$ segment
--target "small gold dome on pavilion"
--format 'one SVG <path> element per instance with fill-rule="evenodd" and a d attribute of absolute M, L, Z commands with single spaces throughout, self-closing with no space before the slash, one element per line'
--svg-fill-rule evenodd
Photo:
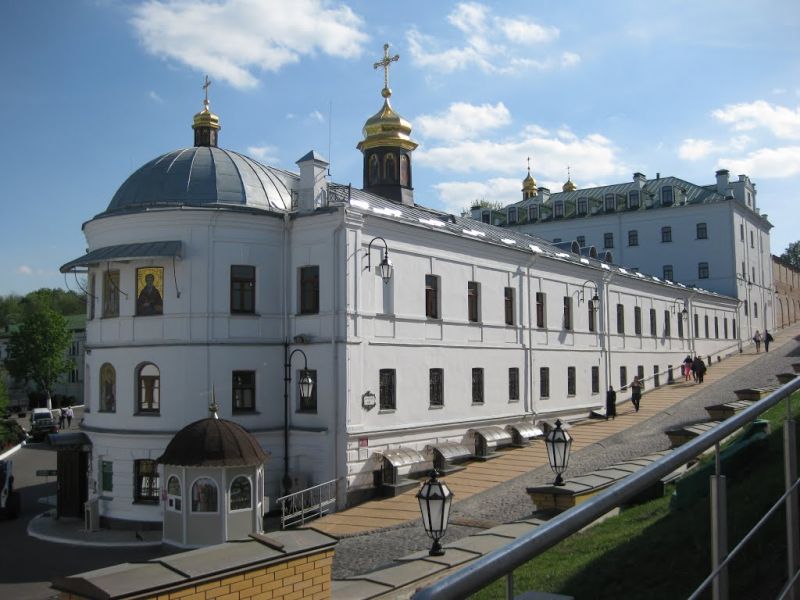
<path fill-rule="evenodd" d="M 530 158 L 528 158 L 528 171 L 527 175 L 523 180 L 522 185 L 523 183 L 522 191 L 523 193 L 527 192 L 529 193 L 525 195 L 535 195 L 537 191 L 537 187 L 535 179 L 532 176 L 530 170 Z"/>
<path fill-rule="evenodd" d="M 562 188 L 563 192 L 571 192 L 576 190 L 577 186 L 573 183 L 569 177 L 568 180 L 563 184 Z"/>
<path fill-rule="evenodd" d="M 193 129 L 197 129 L 199 127 L 209 127 L 217 130 L 221 129 L 219 117 L 210 111 L 208 100 L 205 100 L 205 106 L 203 110 L 195 114 L 193 118 Z"/>
<path fill-rule="evenodd" d="M 385 87 L 382 91 L 384 99 L 383 107 L 365 122 L 363 129 L 364 139 L 358 143 L 357 148 L 362 151 L 377 147 L 398 147 L 411 152 L 419 145 L 410 138 L 411 124 L 392 109 L 389 99 L 392 91 Z"/>

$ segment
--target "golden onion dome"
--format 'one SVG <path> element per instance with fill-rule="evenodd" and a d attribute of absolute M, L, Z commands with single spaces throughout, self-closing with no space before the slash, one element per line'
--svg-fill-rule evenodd
<path fill-rule="evenodd" d="M 571 192 L 576 190 L 577 186 L 568 177 L 568 180 L 563 184 L 562 188 L 563 192 Z"/>
<path fill-rule="evenodd" d="M 193 116 L 193 129 L 197 129 L 201 127 L 207 127 L 218 130 L 221 129 L 219 117 L 210 111 L 207 98 L 204 103 L 205 105 L 204 109 Z"/>
<path fill-rule="evenodd" d="M 525 192 L 527 191 L 536 193 L 537 189 L 536 182 L 530 173 L 530 170 L 522 183 L 523 186 L 521 191 Z"/>
<path fill-rule="evenodd" d="M 419 145 L 410 138 L 411 124 L 392 109 L 389 99 L 391 95 L 391 90 L 385 87 L 382 91 L 384 102 L 382 108 L 365 122 L 363 129 L 364 139 L 358 143 L 357 148 L 362 151 L 377 147 L 398 147 L 411 152 Z"/>

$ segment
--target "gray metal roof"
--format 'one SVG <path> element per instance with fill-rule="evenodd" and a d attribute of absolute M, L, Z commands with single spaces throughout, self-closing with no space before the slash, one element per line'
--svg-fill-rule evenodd
<path fill-rule="evenodd" d="M 182 258 L 182 241 L 157 241 L 156 242 L 134 243 L 103 247 L 91 251 L 84 255 L 61 266 L 60 271 L 65 274 L 76 267 L 102 263 L 108 261 L 116 261 L 173 256 L 178 258 Z"/>
<path fill-rule="evenodd" d="M 117 191 L 107 209 L 106 213 L 156 207 L 171 206 L 239 205 L 263 209 L 284 211 L 291 209 L 292 201 L 291 190 L 299 179 L 296 174 L 264 165 L 246 156 L 216 147 L 193 147 L 171 151 L 152 160 L 130 175 Z"/>

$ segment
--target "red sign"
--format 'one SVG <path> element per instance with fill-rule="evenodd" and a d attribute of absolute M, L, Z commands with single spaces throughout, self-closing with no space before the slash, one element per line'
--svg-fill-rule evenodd
<path fill-rule="evenodd" d="M 359 448 L 367 448 L 368 446 L 368 438 L 366 437 L 361 437 L 363 438 L 359 438 Z"/>

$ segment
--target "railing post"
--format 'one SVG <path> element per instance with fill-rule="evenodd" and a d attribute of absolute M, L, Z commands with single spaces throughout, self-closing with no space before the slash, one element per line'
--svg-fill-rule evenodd
<path fill-rule="evenodd" d="M 514 574 L 513 570 L 506 575 L 505 580 L 505 596 L 506 600 L 514 600 Z"/>
<path fill-rule="evenodd" d="M 710 477 L 711 519 L 711 548 L 712 570 L 716 570 L 720 566 L 727 556 L 727 506 L 726 477 L 721 474 L 721 460 L 719 442 L 715 446 L 715 454 L 716 474 Z M 727 566 L 724 566 L 713 580 L 713 586 L 712 599 L 717 600 L 728 600 L 728 573 Z"/>
<path fill-rule="evenodd" d="M 787 562 L 788 580 L 793 578 L 798 568 L 798 560 L 800 560 L 800 544 L 798 538 L 798 526 L 800 526 L 800 516 L 798 512 L 798 494 L 796 489 L 790 492 L 785 501 L 786 505 Z M 797 479 L 796 432 L 796 423 L 791 417 L 790 399 L 787 397 L 787 418 L 784 424 L 784 463 L 786 492 L 790 490 Z M 798 586 L 795 582 L 789 589 L 786 597 L 792 600 L 798 600 Z"/>

